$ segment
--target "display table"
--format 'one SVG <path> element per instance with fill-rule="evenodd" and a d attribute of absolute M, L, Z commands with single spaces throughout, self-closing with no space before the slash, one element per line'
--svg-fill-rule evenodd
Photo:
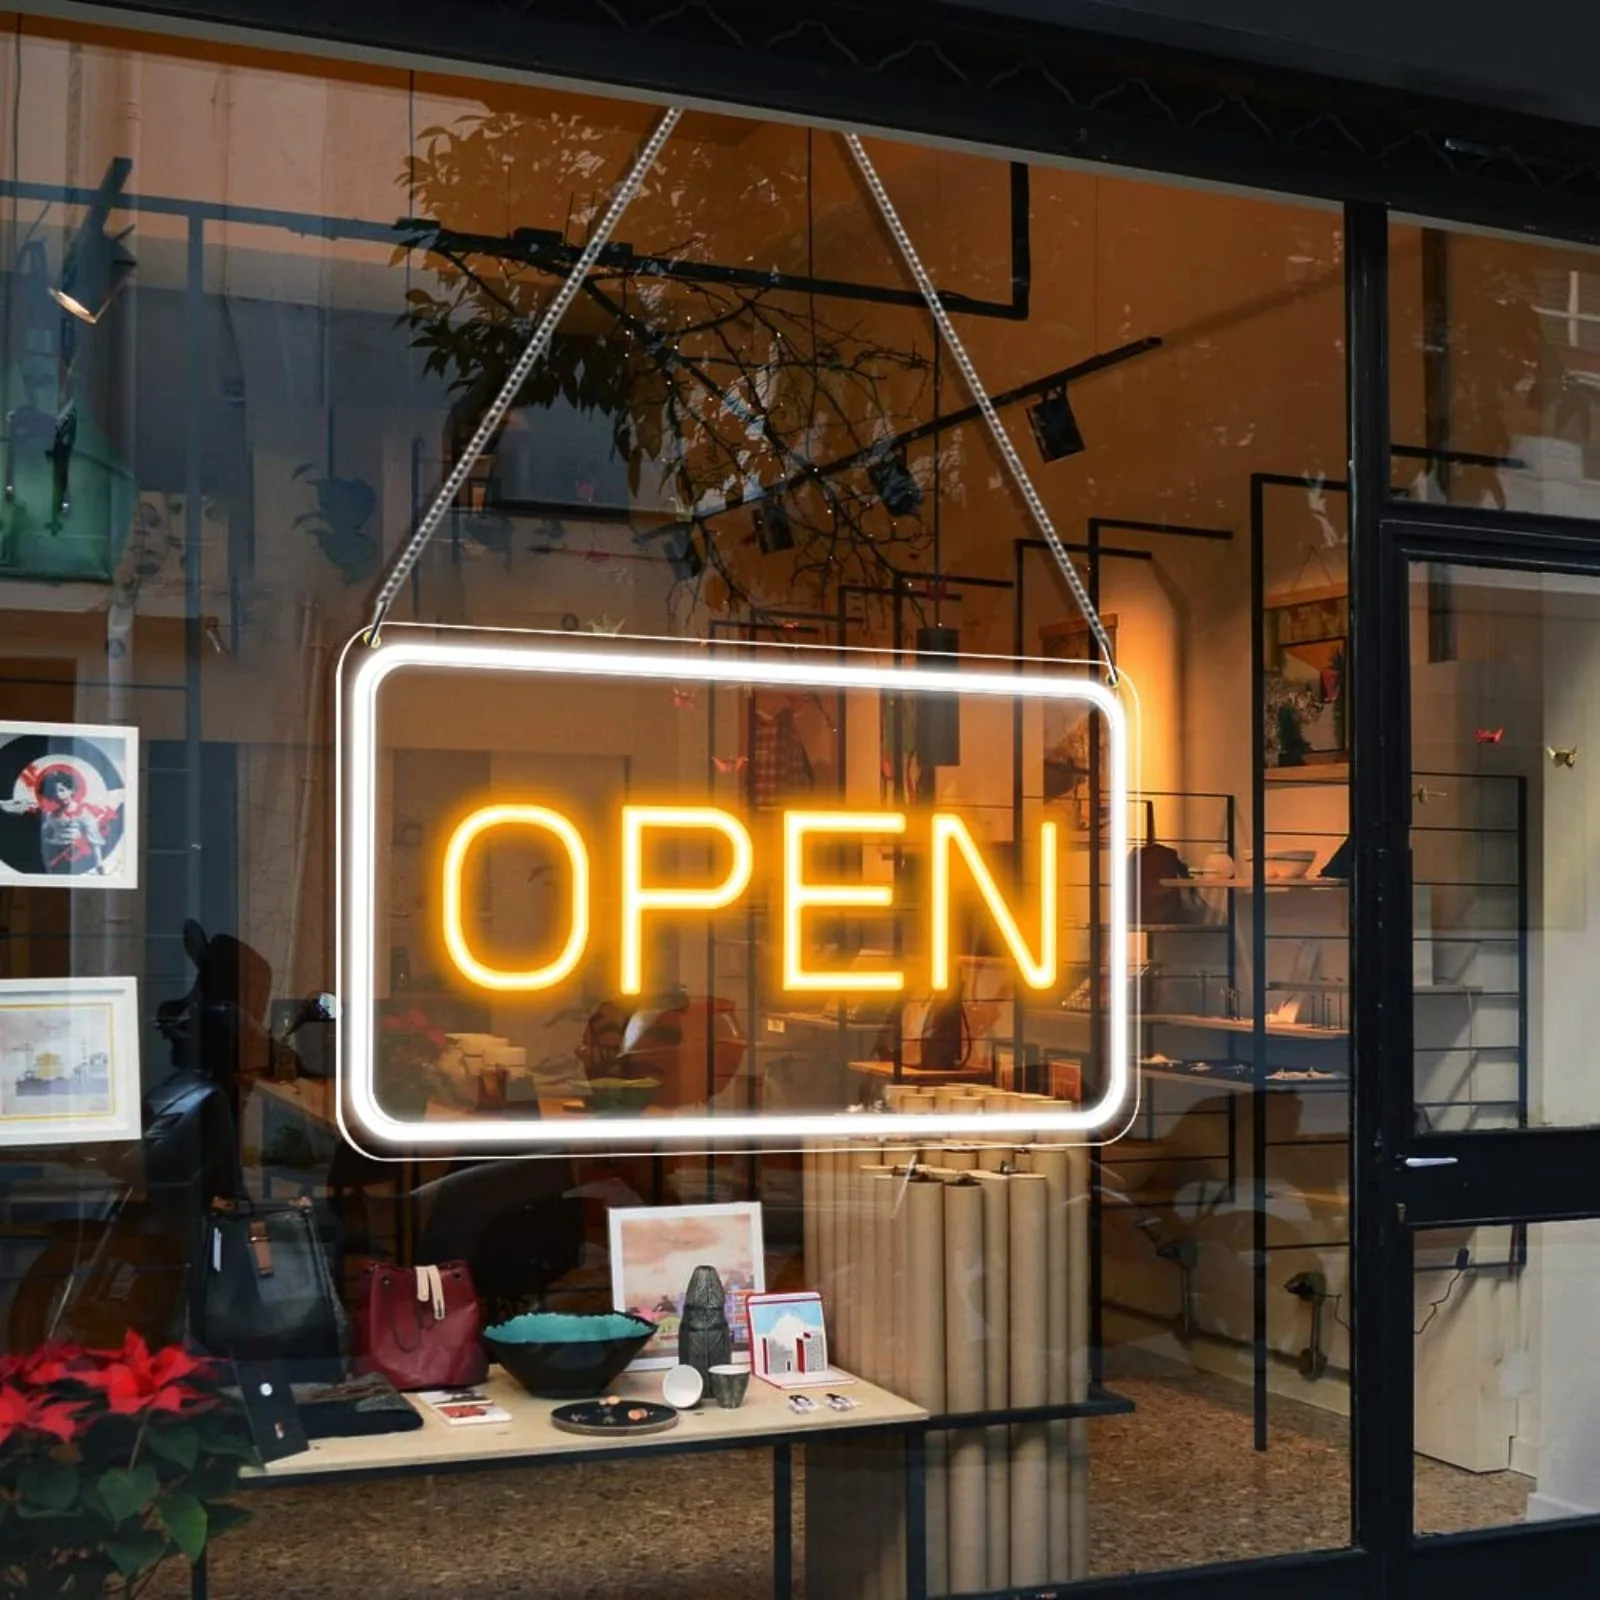
<path fill-rule="evenodd" d="M 505 1424 L 451 1425 L 425 1405 L 414 1401 L 424 1426 L 408 1432 L 315 1441 L 308 1451 L 242 1473 L 240 1489 L 260 1490 L 282 1485 L 347 1481 L 368 1477 L 464 1472 L 730 1449 L 767 1448 L 773 1451 L 773 1594 L 780 1600 L 790 1600 L 793 1576 L 791 1499 L 793 1446 L 820 1435 L 899 1433 L 906 1436 L 907 1595 L 916 1600 L 926 1595 L 922 1456 L 928 1411 L 874 1385 L 856 1381 L 838 1391 L 860 1402 L 853 1410 L 836 1411 L 827 1405 L 824 1391 L 811 1391 L 818 1408 L 806 1414 L 790 1410 L 785 1393 L 752 1378 L 744 1406 L 728 1411 L 709 1403 L 680 1415 L 678 1426 L 663 1433 L 614 1440 L 564 1433 L 553 1426 L 549 1416 L 560 1402 L 532 1398 L 499 1369 L 492 1367 L 483 1392 L 512 1416 Z M 609 1391 L 625 1398 L 660 1400 L 660 1372 L 644 1372 L 620 1377 Z M 206 1600 L 207 1580 L 203 1556 L 192 1572 L 191 1600 Z"/>

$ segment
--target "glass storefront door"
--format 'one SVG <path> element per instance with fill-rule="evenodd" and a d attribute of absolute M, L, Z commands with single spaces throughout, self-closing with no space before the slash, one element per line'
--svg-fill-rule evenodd
<path fill-rule="evenodd" d="M 1396 1162 L 1385 1308 L 1394 1321 L 1411 1306 L 1411 1338 L 1396 1326 L 1387 1379 L 1407 1365 L 1413 1473 L 1404 1592 L 1415 1595 L 1583 1592 L 1600 1560 L 1600 1375 L 1592 1334 L 1600 1277 L 1600 1078 L 1595 1069 L 1600 890 L 1600 560 L 1575 537 L 1552 549 L 1513 535 L 1391 528 L 1390 597 L 1403 603 L 1408 645 L 1408 730 L 1387 773 L 1397 816 L 1409 819 L 1393 878 L 1402 927 L 1386 932 L 1390 997 L 1402 999 L 1385 1058 Z M 1410 1275 L 1409 1297 L 1394 1275 Z"/>

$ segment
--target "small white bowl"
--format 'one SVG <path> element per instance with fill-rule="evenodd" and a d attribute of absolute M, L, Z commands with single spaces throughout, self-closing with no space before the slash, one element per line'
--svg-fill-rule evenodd
<path fill-rule="evenodd" d="M 1316 855 L 1315 850 L 1287 850 L 1267 853 L 1265 878 L 1270 881 L 1292 881 L 1305 877 Z"/>
<path fill-rule="evenodd" d="M 704 1380 L 700 1372 L 692 1366 L 680 1364 L 667 1371 L 662 1381 L 662 1394 L 666 1402 L 679 1410 L 692 1409 L 700 1403 L 704 1393 Z"/>

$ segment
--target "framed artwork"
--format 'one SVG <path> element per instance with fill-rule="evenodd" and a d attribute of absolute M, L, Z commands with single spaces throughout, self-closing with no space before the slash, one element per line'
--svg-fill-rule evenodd
<path fill-rule="evenodd" d="M 1077 1102 L 1082 1100 L 1082 1059 L 1046 1052 L 1044 1056 L 1045 1075 L 1046 1079 L 1045 1090 L 1054 1099 Z"/>
<path fill-rule="evenodd" d="M 0 979 L 0 1147 L 137 1140 L 141 1136 L 139 1032 L 135 979 L 129 978 Z"/>
<path fill-rule="evenodd" d="M 670 1207 L 611 1208 L 608 1213 L 613 1307 L 656 1322 L 658 1331 L 630 1366 L 630 1370 L 665 1368 L 678 1363 L 678 1332 L 688 1280 L 696 1267 L 706 1263 L 717 1270 L 727 1294 L 726 1310 L 736 1361 L 749 1359 L 749 1326 L 745 1306 L 748 1296 L 766 1289 L 761 1205 L 755 1201 Z"/>
<path fill-rule="evenodd" d="M 1089 738 L 1095 715 L 1082 703 L 1046 703 L 1043 707 L 1043 797 L 1046 801 L 1066 799 L 1072 803 L 1080 824 L 1087 826 L 1089 802 Z M 1040 654 L 1044 659 L 1077 666 L 1080 673 L 1086 670 L 1081 664 L 1099 661 L 1100 651 L 1086 624 L 1081 620 L 1046 625 L 1040 628 Z M 1116 659 L 1117 615 L 1108 613 L 1102 619 Z"/>
<path fill-rule="evenodd" d="M 138 732 L 137 728 L 24 722 L 0 722 L 0 885 L 43 885 L 71 888 L 137 888 L 138 844 Z"/>
<path fill-rule="evenodd" d="M 1338 763 L 1349 759 L 1346 670 L 1349 623 L 1348 590 L 1343 584 L 1268 596 L 1264 612 L 1264 675 L 1265 765 L 1270 768 Z"/>

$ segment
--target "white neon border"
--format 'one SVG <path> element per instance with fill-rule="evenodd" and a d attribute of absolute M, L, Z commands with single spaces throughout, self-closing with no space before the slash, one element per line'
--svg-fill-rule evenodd
<path fill-rule="evenodd" d="M 1092 678 L 980 671 L 901 668 L 637 651 L 424 638 L 396 638 L 395 627 L 377 649 L 353 639 L 340 659 L 337 716 L 337 955 L 341 986 L 336 1095 L 340 1128 L 351 1145 L 364 1150 L 355 1132 L 400 1147 L 472 1150 L 659 1142 L 798 1139 L 1046 1133 L 1093 1135 L 1134 1109 L 1129 1020 L 1128 934 L 1131 929 L 1128 834 L 1130 739 L 1126 711 L 1115 693 Z M 890 1113 L 870 1120 L 845 1112 L 810 1115 L 725 1115 L 671 1118 L 401 1120 L 382 1110 L 375 1092 L 375 988 L 372 915 L 376 883 L 377 697 L 382 683 L 395 671 L 415 665 L 469 671 L 779 687 L 953 692 L 962 696 L 1084 701 L 1104 717 L 1107 730 L 1109 909 L 1108 925 L 1109 1035 L 1107 1091 L 1094 1107 L 1059 1111 Z M 364 918 L 349 914 L 357 906 L 370 908 Z"/>

